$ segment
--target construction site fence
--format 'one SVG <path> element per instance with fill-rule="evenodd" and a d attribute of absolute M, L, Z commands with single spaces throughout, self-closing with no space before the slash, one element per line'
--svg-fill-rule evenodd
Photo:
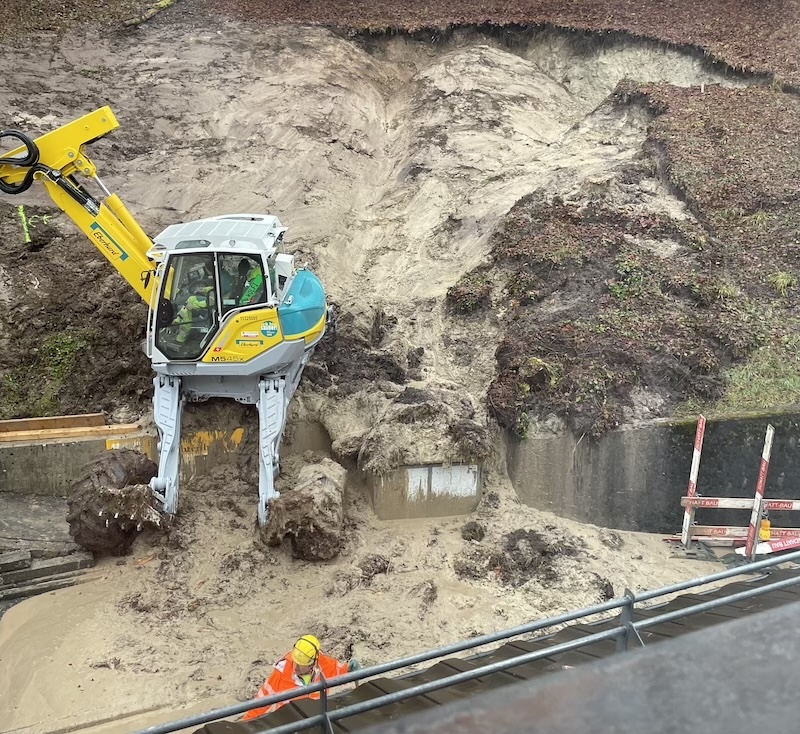
<path fill-rule="evenodd" d="M 304 695 L 320 692 L 320 713 L 305 719 L 276 727 L 266 727 L 257 731 L 272 734 L 290 734 L 319 727 L 325 732 L 331 732 L 333 722 L 411 698 L 537 660 L 575 650 L 602 640 L 616 640 L 616 652 L 627 651 L 631 642 L 644 647 L 639 631 L 655 625 L 683 618 L 800 583 L 800 575 L 719 597 L 678 610 L 635 621 L 636 606 L 666 596 L 739 576 L 756 573 L 787 562 L 800 562 L 800 551 L 792 553 L 738 566 L 719 572 L 652 590 L 636 593 L 626 589 L 623 597 L 567 613 L 447 645 L 397 660 L 363 669 L 304 687 Z M 619 609 L 617 626 L 571 641 L 544 647 L 538 650 L 406 689 L 331 710 L 328 702 L 329 690 L 414 666 L 437 659 L 552 628 L 604 614 Z M 294 690 L 228 706 L 139 731 L 134 734 L 166 734 L 239 715 L 249 710 L 287 701 L 298 696 Z"/>

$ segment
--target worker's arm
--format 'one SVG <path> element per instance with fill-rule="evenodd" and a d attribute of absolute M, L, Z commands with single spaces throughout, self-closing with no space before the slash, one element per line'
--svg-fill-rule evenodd
<path fill-rule="evenodd" d="M 21 146 L 0 156 L 0 192 L 14 194 L 25 192 L 35 180 L 42 182 L 53 200 L 76 224 L 146 302 L 150 302 L 155 265 L 147 254 L 153 244 L 116 194 L 108 192 L 97 177 L 95 165 L 85 153 L 84 146 L 104 136 L 119 126 L 110 107 L 103 107 L 34 140 L 17 131 L 0 131 L 0 139 L 9 138 L 22 142 Z M 107 197 L 101 202 L 90 195 L 76 179 L 77 174 L 94 178 Z"/>
<path fill-rule="evenodd" d="M 264 698 L 281 691 L 281 671 L 276 668 L 272 672 L 269 678 L 264 682 L 256 695 L 256 698 Z M 252 709 L 245 713 L 242 720 L 250 720 L 274 711 L 284 705 L 284 703 L 277 703 L 270 706 Z"/>

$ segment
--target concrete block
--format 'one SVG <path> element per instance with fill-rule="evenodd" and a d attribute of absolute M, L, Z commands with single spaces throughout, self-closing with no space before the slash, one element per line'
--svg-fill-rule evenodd
<path fill-rule="evenodd" d="M 36 560 L 27 568 L 5 572 L 0 575 L 0 584 L 4 585 L 28 581 L 45 577 L 88 568 L 94 566 L 94 559 L 92 553 L 81 552 L 69 556 L 46 559 Z"/>
<path fill-rule="evenodd" d="M 385 520 L 427 517 L 441 517 L 468 514 L 475 510 L 479 501 L 481 489 L 481 474 L 479 465 L 454 464 L 450 465 L 431 465 L 402 467 L 384 476 L 368 478 L 373 500 L 373 506 L 378 517 Z"/>
<path fill-rule="evenodd" d="M 26 550 L 18 550 L 0 554 L 0 573 L 3 573 L 20 569 L 24 569 L 30 566 L 32 562 L 32 557 L 30 551 Z"/>

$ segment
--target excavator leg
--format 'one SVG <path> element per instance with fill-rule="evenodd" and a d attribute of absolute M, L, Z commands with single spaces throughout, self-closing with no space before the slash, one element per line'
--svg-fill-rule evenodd
<path fill-rule="evenodd" d="M 158 475 L 150 480 L 150 486 L 155 496 L 163 506 L 163 511 L 168 515 L 174 515 L 177 510 L 180 474 L 181 417 L 185 398 L 181 389 L 182 385 L 179 377 L 157 375 L 154 379 L 154 396 L 153 400 L 154 416 L 159 436 L 159 460 Z"/>
<path fill-rule="evenodd" d="M 258 520 L 261 527 L 266 525 L 268 514 L 268 501 L 279 496 L 274 484 L 275 480 L 279 474 L 280 446 L 286 422 L 288 406 L 298 385 L 304 368 L 311 356 L 313 350 L 308 350 L 294 370 L 286 375 L 260 379 L 258 404 L 259 420 L 259 489 Z"/>
<path fill-rule="evenodd" d="M 279 445 L 286 418 L 285 377 L 260 379 L 258 404 L 259 422 L 259 492 L 258 515 L 259 525 L 264 526 L 267 521 L 267 507 L 270 500 L 279 496 L 274 487 L 274 481 L 279 472 Z"/>

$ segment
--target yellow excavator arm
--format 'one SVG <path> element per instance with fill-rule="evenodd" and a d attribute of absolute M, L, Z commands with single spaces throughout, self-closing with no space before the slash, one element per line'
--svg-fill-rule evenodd
<path fill-rule="evenodd" d="M 116 195 L 109 192 L 98 177 L 95 165 L 86 154 L 84 147 L 101 138 L 119 126 L 110 107 L 103 107 L 34 140 L 16 130 L 0 130 L 0 139 L 11 138 L 20 141 L 22 145 L 0 156 L 0 192 L 11 194 L 24 193 L 36 179 L 43 183 L 52 199 L 76 224 L 146 302 L 150 303 L 156 263 L 147 255 L 153 243 Z M 89 194 L 77 179 L 78 175 L 94 179 L 105 196 L 102 202 Z"/>

